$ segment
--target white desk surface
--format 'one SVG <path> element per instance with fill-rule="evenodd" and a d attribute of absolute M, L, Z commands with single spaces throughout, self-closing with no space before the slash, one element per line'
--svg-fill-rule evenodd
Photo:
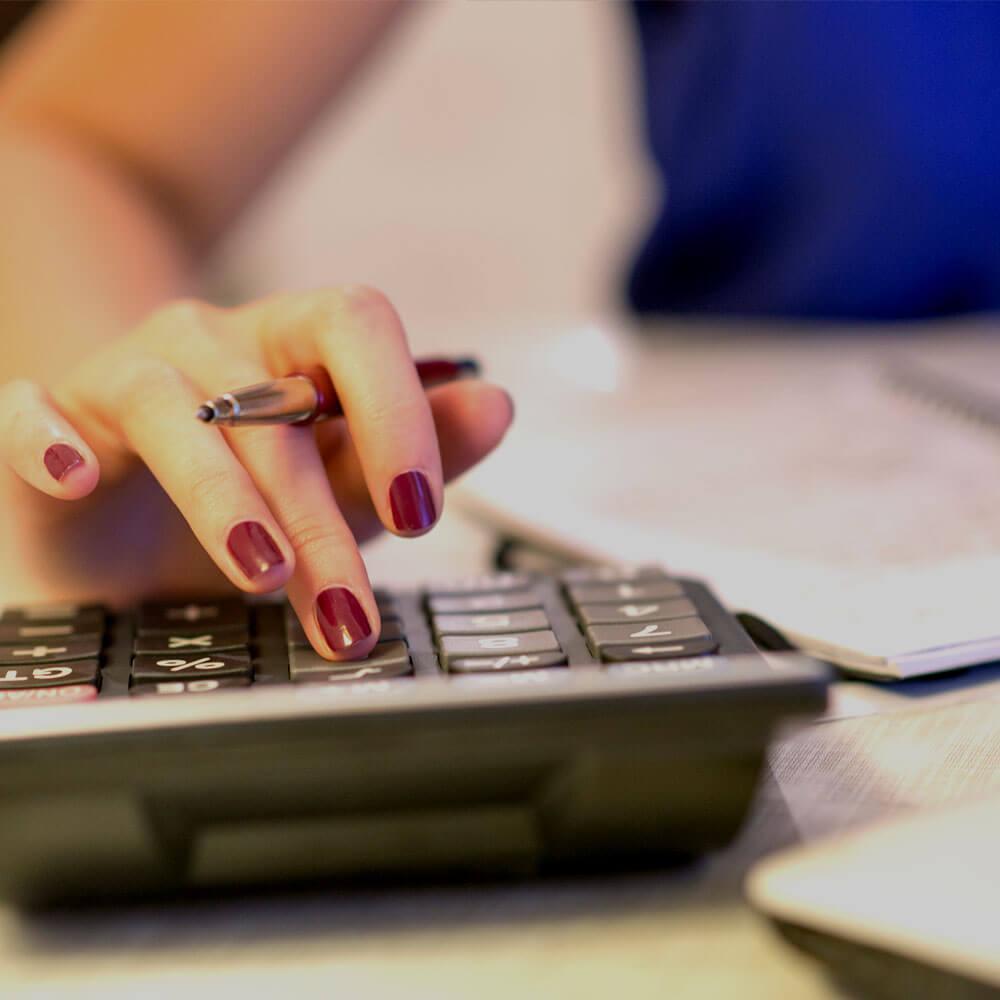
<path fill-rule="evenodd" d="M 355 891 L 320 890 L 148 904 L 30 916 L 0 909 L 0 994 L 19 998 L 290 997 L 443 998 L 586 997 L 759 998 L 794 997 L 800 1000 L 838 996 L 820 968 L 785 946 L 742 900 L 740 883 L 751 858 L 796 838 L 795 825 L 772 781 L 761 796 L 763 806 L 737 843 L 721 855 L 686 870 L 547 882 Z M 398 581 L 482 566 L 490 539 L 453 517 L 426 540 L 376 546 L 368 559 L 373 578 Z M 847 687 L 842 705 L 853 716 L 863 700 L 857 689 Z"/>

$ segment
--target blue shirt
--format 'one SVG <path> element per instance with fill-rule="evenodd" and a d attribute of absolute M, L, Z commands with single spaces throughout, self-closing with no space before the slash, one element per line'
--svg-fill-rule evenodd
<path fill-rule="evenodd" d="M 665 200 L 629 275 L 628 297 L 638 312 L 702 312 L 883 319 L 930 316 L 1000 308 L 1000 3 L 782 3 L 636 3 L 649 146 L 665 180 Z"/>

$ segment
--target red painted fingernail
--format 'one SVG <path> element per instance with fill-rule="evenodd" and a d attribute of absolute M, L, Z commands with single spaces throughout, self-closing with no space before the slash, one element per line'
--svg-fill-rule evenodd
<path fill-rule="evenodd" d="M 426 476 L 418 471 L 410 471 L 397 476 L 390 485 L 389 496 L 392 515 L 396 529 L 403 532 L 416 532 L 425 530 L 433 524 L 436 518 L 436 513 L 433 496 Z"/>
<path fill-rule="evenodd" d="M 275 567 L 284 563 L 284 558 L 280 550 L 264 526 L 258 522 L 244 521 L 234 526 L 230 532 L 227 541 L 227 548 L 246 576 L 251 580 L 257 580 Z"/>
<path fill-rule="evenodd" d="M 318 624 L 328 645 L 336 652 L 347 650 L 370 635 L 372 631 L 369 621 L 360 603 L 351 591 L 342 587 L 332 587 L 321 592 L 316 599 L 316 612 Z"/>
<path fill-rule="evenodd" d="M 62 481 L 71 470 L 83 464 L 84 460 L 81 454 L 74 448 L 67 444 L 59 443 L 50 446 L 44 453 L 43 460 L 46 467 L 51 476 L 58 481 Z"/>

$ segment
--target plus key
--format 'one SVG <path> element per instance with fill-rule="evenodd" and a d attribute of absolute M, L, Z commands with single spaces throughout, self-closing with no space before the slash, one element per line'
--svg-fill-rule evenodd
<path fill-rule="evenodd" d="M 52 643 L 41 643 L 0 646 L 0 665 L 22 665 L 28 663 L 48 663 L 97 658 L 100 652 L 100 639 L 95 637 Z"/>

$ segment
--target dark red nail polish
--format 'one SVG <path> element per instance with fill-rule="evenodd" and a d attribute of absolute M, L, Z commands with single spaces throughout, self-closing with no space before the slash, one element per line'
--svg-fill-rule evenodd
<path fill-rule="evenodd" d="M 62 481 L 69 472 L 84 462 L 82 455 L 74 448 L 67 444 L 59 443 L 50 446 L 44 453 L 43 460 L 48 471 L 56 481 Z"/>
<path fill-rule="evenodd" d="M 429 483 L 425 475 L 417 470 L 399 474 L 393 481 L 389 490 L 390 507 L 396 529 L 403 532 L 416 532 L 425 530 L 433 524 L 436 518 L 435 506 Z"/>
<path fill-rule="evenodd" d="M 264 526 L 258 522 L 246 521 L 234 526 L 230 532 L 227 541 L 227 548 L 246 576 L 251 580 L 256 580 L 273 568 L 284 563 L 284 558 L 280 550 Z"/>
<path fill-rule="evenodd" d="M 337 652 L 347 650 L 370 635 L 372 631 L 369 621 L 360 603 L 350 590 L 342 587 L 332 587 L 321 592 L 317 597 L 315 606 L 318 624 L 330 648 Z"/>

